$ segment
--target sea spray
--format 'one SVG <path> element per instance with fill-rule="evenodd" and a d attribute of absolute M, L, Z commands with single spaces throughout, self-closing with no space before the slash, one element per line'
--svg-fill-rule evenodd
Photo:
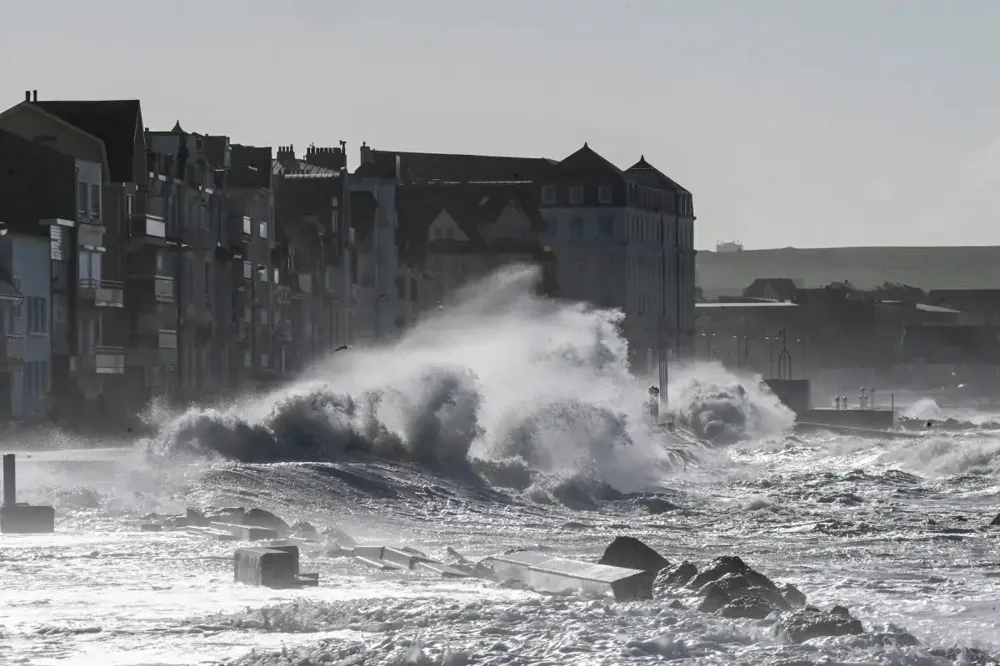
<path fill-rule="evenodd" d="M 461 291 L 448 307 L 433 311 L 401 339 L 390 344 L 335 353 L 314 366 L 301 380 L 264 395 L 248 396 L 221 408 L 196 408 L 176 417 L 167 412 L 149 449 L 158 455 L 203 454 L 243 462 L 340 460 L 346 456 L 368 455 L 387 460 L 417 463 L 444 475 L 466 476 L 472 467 L 487 469 L 482 463 L 519 460 L 531 470 L 563 478 L 584 478 L 631 491 L 656 485 L 671 468 L 670 437 L 652 426 L 645 410 L 646 386 L 629 372 L 627 343 L 621 335 L 622 312 L 537 297 L 538 270 L 532 267 L 508 266 Z M 697 383 L 683 376 L 671 389 L 672 401 L 692 415 L 705 405 L 718 412 L 720 398 L 736 380 L 718 367 L 708 367 Z M 779 402 L 754 388 L 732 403 L 727 411 L 759 432 L 785 425 Z"/>

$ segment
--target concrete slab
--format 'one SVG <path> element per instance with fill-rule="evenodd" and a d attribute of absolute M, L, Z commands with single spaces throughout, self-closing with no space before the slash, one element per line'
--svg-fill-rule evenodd
<path fill-rule="evenodd" d="M 242 548 L 235 551 L 234 558 L 234 582 L 276 588 L 298 587 L 298 553 L 296 547 L 294 552 L 290 549 L 256 548 Z"/>
<path fill-rule="evenodd" d="M 163 528 L 162 524 L 150 523 L 144 523 L 140 525 L 140 531 L 147 532 L 161 532 Z"/>
<path fill-rule="evenodd" d="M 423 571 L 436 574 L 446 578 L 468 578 L 468 574 L 456 568 L 436 561 L 424 560 L 415 563 L 414 569 L 418 571 Z"/>
<path fill-rule="evenodd" d="M 518 581 L 539 592 L 560 593 L 571 592 L 609 596 L 619 600 L 652 599 L 652 584 L 655 576 L 649 572 L 554 557 L 537 551 L 521 551 L 514 553 L 487 558 L 482 563 L 491 568 L 500 581 Z"/>
<path fill-rule="evenodd" d="M 468 577 L 465 573 L 455 568 L 433 560 L 429 558 L 423 553 L 411 548 L 379 543 L 357 544 L 352 552 L 355 560 L 364 565 L 382 571 L 400 570 L 422 573 L 431 573 L 445 577 Z"/>
<path fill-rule="evenodd" d="M 230 532 L 237 540 L 249 541 L 272 540 L 278 539 L 280 535 L 275 530 L 231 523 L 213 522 L 208 525 L 214 529 Z"/>
<path fill-rule="evenodd" d="M 238 537 L 234 536 L 231 532 L 222 530 L 214 529 L 207 527 L 188 526 L 184 529 L 190 533 L 222 541 L 234 541 L 238 540 Z"/>
<path fill-rule="evenodd" d="M 7 505 L 0 508 L 0 533 L 11 534 L 27 534 L 54 533 L 54 509 L 50 506 L 38 506 L 23 504 Z"/>

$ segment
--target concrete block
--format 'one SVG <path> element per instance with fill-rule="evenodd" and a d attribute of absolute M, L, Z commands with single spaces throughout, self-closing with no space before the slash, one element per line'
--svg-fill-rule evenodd
<path fill-rule="evenodd" d="M 235 541 L 239 539 L 228 531 L 220 530 L 207 527 L 188 526 L 185 530 L 190 533 L 203 536 L 221 541 Z"/>
<path fill-rule="evenodd" d="M 36 506 L 24 504 L 2 506 L 0 510 L 0 533 L 19 534 L 54 533 L 54 509 L 50 506 Z"/>
<path fill-rule="evenodd" d="M 271 540 L 278 539 L 279 535 L 277 531 L 270 529 L 243 525 L 230 523 L 212 522 L 210 525 L 211 528 L 228 532 L 234 536 L 237 540 L 250 541 Z"/>
<path fill-rule="evenodd" d="M 140 530 L 144 532 L 158 532 L 162 531 L 163 526 L 159 524 L 151 523 L 144 523 L 140 525 Z"/>
<path fill-rule="evenodd" d="M 290 547 L 285 549 L 259 548 L 242 548 L 235 551 L 234 558 L 234 582 L 276 588 L 298 587 L 298 556 L 297 547 Z"/>
<path fill-rule="evenodd" d="M 515 553 L 490 557 L 482 562 L 492 570 L 496 578 L 502 581 L 510 580 L 520 582 L 538 592 L 561 593 L 572 592 L 605 596 L 612 596 L 617 600 L 647 599 L 652 598 L 653 573 L 637 570 L 554 557 L 537 551 L 520 551 Z"/>
<path fill-rule="evenodd" d="M 422 571 L 439 575 L 446 578 L 465 578 L 470 576 L 468 574 L 456 568 L 439 562 L 428 560 L 422 560 L 415 563 L 414 569 L 418 571 Z"/>

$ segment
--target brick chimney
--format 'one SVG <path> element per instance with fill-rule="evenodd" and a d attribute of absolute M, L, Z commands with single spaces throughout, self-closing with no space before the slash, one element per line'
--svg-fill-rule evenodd
<path fill-rule="evenodd" d="M 310 146 L 307 150 L 305 161 L 310 164 L 317 166 L 335 170 L 338 170 L 346 167 L 346 156 L 341 148 L 323 147 Z"/>
<path fill-rule="evenodd" d="M 290 172 L 297 170 L 297 162 L 293 145 L 289 145 L 285 146 L 279 146 L 275 157 L 285 170 Z"/>
<path fill-rule="evenodd" d="M 368 146 L 366 142 L 363 142 L 360 148 L 360 160 L 361 164 L 365 164 L 369 163 L 374 162 L 374 158 L 372 154 L 372 149 Z"/>

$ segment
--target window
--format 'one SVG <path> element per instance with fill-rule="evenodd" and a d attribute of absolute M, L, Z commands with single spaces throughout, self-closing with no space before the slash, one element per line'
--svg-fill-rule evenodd
<path fill-rule="evenodd" d="M 552 205 L 556 203 L 557 194 L 555 185 L 547 185 L 542 187 L 542 194 L 541 192 L 542 203 L 546 205 Z"/>
<path fill-rule="evenodd" d="M 411 295 L 410 293 L 411 300 L 415 301 L 418 300 L 418 284 L 416 278 L 411 278 L 410 282 L 411 286 Z"/>
<path fill-rule="evenodd" d="M 42 297 L 29 297 L 26 298 L 28 311 L 27 330 L 28 334 L 44 334 L 48 332 L 48 314 L 46 310 L 47 306 L 47 299 Z"/>
<path fill-rule="evenodd" d="M 267 354 L 263 352 L 260 356 L 260 366 L 264 368 L 267 368 L 269 359 Z"/>
<path fill-rule="evenodd" d="M 613 187 L 610 185 L 600 185 L 598 189 L 598 200 L 600 204 L 611 204 L 613 199 Z"/>
<path fill-rule="evenodd" d="M 395 280 L 396 283 L 397 297 L 400 300 L 405 300 L 406 297 L 405 292 L 405 278 L 401 276 L 397 276 Z"/>
<path fill-rule="evenodd" d="M 101 198 L 99 185 L 95 184 L 90 184 L 90 209 L 92 217 L 96 218 L 100 218 L 101 214 Z"/>
<path fill-rule="evenodd" d="M 250 368 L 252 364 L 252 355 L 250 351 L 244 351 L 244 367 Z"/>
<path fill-rule="evenodd" d="M 399 329 L 403 329 L 405 326 L 405 318 L 398 315 L 395 319 L 395 326 Z"/>
<path fill-rule="evenodd" d="M 572 186 L 570 189 L 570 204 L 577 205 L 584 203 L 584 191 L 582 186 Z"/>
<path fill-rule="evenodd" d="M 276 285 L 280 283 L 279 276 L 280 278 L 279 270 L 277 267 L 273 269 L 273 284 L 275 284 Z"/>
<path fill-rule="evenodd" d="M 252 264 L 248 261 L 243 261 L 243 277 L 246 279 L 252 279 Z"/>
<path fill-rule="evenodd" d="M 599 219 L 599 236 L 601 240 L 611 240 L 614 235 L 614 215 L 601 215 Z"/>
<path fill-rule="evenodd" d="M 583 218 L 579 217 L 576 217 L 571 220 L 570 231 L 571 239 L 576 241 L 583 240 L 584 236 L 585 224 Z"/>
<path fill-rule="evenodd" d="M 212 268 L 210 263 L 206 262 L 204 265 L 204 288 L 206 305 L 211 302 L 211 288 Z"/>
<path fill-rule="evenodd" d="M 79 182 L 77 196 L 78 200 L 77 204 L 78 214 L 86 217 L 88 210 L 88 184 L 84 182 Z"/>
<path fill-rule="evenodd" d="M 248 236 L 252 235 L 252 223 L 250 217 L 244 215 L 242 219 L 243 230 L 243 234 Z"/>
<path fill-rule="evenodd" d="M 261 308 L 258 310 L 259 314 L 259 321 L 260 325 L 266 326 L 268 323 L 268 310 L 265 308 Z"/>
<path fill-rule="evenodd" d="M 252 322 L 252 308 L 247 304 L 244 308 L 244 321 L 248 324 Z"/>
<path fill-rule="evenodd" d="M 452 228 L 447 228 L 445 231 L 445 238 L 450 239 L 454 239 L 455 237 L 454 229 Z"/>
<path fill-rule="evenodd" d="M 78 276 L 81 284 L 87 286 L 97 286 L 101 278 L 102 253 L 86 250 L 81 250 L 78 254 Z"/>
<path fill-rule="evenodd" d="M 433 234 L 435 239 L 439 239 L 443 238 L 444 234 L 444 230 L 440 227 L 436 227 Z"/>
<path fill-rule="evenodd" d="M 267 283 L 268 279 L 268 272 L 266 268 L 262 268 L 258 270 L 259 280 L 264 283 Z"/>
<path fill-rule="evenodd" d="M 126 212 L 129 217 L 133 214 L 133 194 L 125 194 L 125 200 Z"/>
<path fill-rule="evenodd" d="M 261 239 L 268 239 L 268 225 L 267 221 L 261 221 L 259 224 L 259 234 Z"/>

